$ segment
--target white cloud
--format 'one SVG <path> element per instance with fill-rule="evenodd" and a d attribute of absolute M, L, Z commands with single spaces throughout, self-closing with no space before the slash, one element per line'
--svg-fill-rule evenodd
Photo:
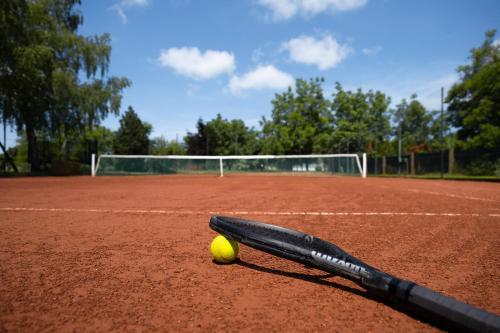
<path fill-rule="evenodd" d="M 165 67 L 169 67 L 175 70 L 178 74 L 200 80 L 213 78 L 222 74 L 233 72 L 235 67 L 235 60 L 233 54 L 225 51 L 220 51 L 208 50 L 203 53 L 196 47 L 185 47 L 183 48 L 171 48 L 167 50 L 161 50 L 161 53 L 158 59 L 161 65 Z"/>
<path fill-rule="evenodd" d="M 259 0 L 259 4 L 268 8 L 272 13 L 274 20 L 283 20 L 288 19 L 296 15 L 298 10 L 297 5 L 294 1 L 286 0 Z"/>
<path fill-rule="evenodd" d="M 258 0 L 258 3 L 271 11 L 273 20 L 284 20 L 289 19 L 297 15 L 308 16 L 313 16 L 326 11 L 334 12 L 339 11 L 347 11 L 359 8 L 365 5 L 368 0 Z"/>
<path fill-rule="evenodd" d="M 117 3 L 110 7 L 110 9 L 114 10 L 116 13 L 120 18 L 123 24 L 127 24 L 128 22 L 128 18 L 124 10 L 125 8 L 136 7 L 143 7 L 149 5 L 149 0 L 122 0 L 118 3 Z"/>
<path fill-rule="evenodd" d="M 145 6 L 149 4 L 149 0 L 122 0 L 120 3 L 121 5 L 126 7 L 139 6 Z"/>
<path fill-rule="evenodd" d="M 120 18 L 123 24 L 127 24 L 128 22 L 128 18 L 124 12 L 121 6 L 117 5 L 115 5 L 111 7 L 116 13 Z"/>
<path fill-rule="evenodd" d="M 246 90 L 276 89 L 283 89 L 294 84 L 294 78 L 289 74 L 278 69 L 271 65 L 264 66 L 260 65 L 255 69 L 241 76 L 233 76 L 229 83 L 229 90 L 234 94 L 238 94 Z"/>
<path fill-rule="evenodd" d="M 312 65 L 316 65 L 321 70 L 327 70 L 335 67 L 352 52 L 351 48 L 345 45 L 339 44 L 335 39 L 328 35 L 320 39 L 308 36 L 301 36 L 284 43 L 283 48 L 289 51 L 289 55 L 292 60 L 296 62 Z"/>
<path fill-rule="evenodd" d="M 498 47 L 500 47 L 500 39 L 498 39 L 493 42 L 493 46 Z"/>
<path fill-rule="evenodd" d="M 374 56 L 381 52 L 383 50 L 382 46 L 374 46 L 376 47 L 367 48 L 363 48 L 362 50 L 363 54 L 367 55 L 368 56 Z"/>

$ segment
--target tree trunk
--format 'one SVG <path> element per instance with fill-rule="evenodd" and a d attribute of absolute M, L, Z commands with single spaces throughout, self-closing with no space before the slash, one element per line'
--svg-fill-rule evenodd
<path fill-rule="evenodd" d="M 449 151 L 449 159 L 448 168 L 448 172 L 450 175 L 454 173 L 455 158 L 454 157 L 454 148 L 450 148 Z"/>
<path fill-rule="evenodd" d="M 63 142 L 63 160 L 69 160 L 69 154 L 70 156 L 68 137 L 69 139 L 68 129 L 66 125 L 63 128 L 64 135 Z"/>
<path fill-rule="evenodd" d="M 10 156 L 7 151 L 5 147 L 0 142 L 0 147 L 3 152 L 4 156 L 4 165 L 3 163 L 4 168 L 4 172 L 6 172 L 6 170 L 7 162 L 11 164 L 11 166 L 16 173 L 18 173 L 18 170 L 13 159 Z"/>
<path fill-rule="evenodd" d="M 415 153 L 413 152 L 411 152 L 410 159 L 410 171 L 411 175 L 415 175 Z"/>
<path fill-rule="evenodd" d="M 35 173 L 40 171 L 41 170 L 36 137 L 35 131 L 32 125 L 27 122 L 26 123 L 26 132 L 28 143 L 28 162 L 30 163 L 31 169 L 31 173 Z"/>

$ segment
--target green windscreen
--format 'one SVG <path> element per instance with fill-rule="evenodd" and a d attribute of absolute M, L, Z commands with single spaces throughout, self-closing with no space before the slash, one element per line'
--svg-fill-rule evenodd
<path fill-rule="evenodd" d="M 280 173 L 319 173 L 351 175 L 358 175 L 360 174 L 355 157 L 338 157 L 316 158 L 292 158 L 288 157 L 286 158 L 260 159 L 259 158 L 251 159 L 228 159 L 223 161 L 223 165 L 224 173 L 237 172 L 257 172 Z"/>
<path fill-rule="evenodd" d="M 220 174 L 220 167 L 219 160 L 200 159 L 166 159 L 156 158 L 136 157 L 130 158 L 101 156 L 98 167 L 96 171 L 96 175 L 136 175 L 159 174 L 206 173 L 211 173 Z"/>

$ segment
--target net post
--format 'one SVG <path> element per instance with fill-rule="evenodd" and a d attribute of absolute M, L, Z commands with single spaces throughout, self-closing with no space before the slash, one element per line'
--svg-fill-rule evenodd
<path fill-rule="evenodd" d="M 362 171 L 362 178 L 366 178 L 367 176 L 367 155 L 368 154 L 364 153 L 362 155 L 362 162 L 363 166 Z"/>
<path fill-rule="evenodd" d="M 223 177 L 223 159 L 221 156 L 219 159 L 220 164 L 219 162 L 220 166 L 220 177 Z"/>
<path fill-rule="evenodd" d="M 91 157 L 91 176 L 94 177 L 95 175 L 95 154 L 92 154 Z"/>

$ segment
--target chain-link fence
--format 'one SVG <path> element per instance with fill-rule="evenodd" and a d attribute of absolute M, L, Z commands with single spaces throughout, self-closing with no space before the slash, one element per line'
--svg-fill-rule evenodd
<path fill-rule="evenodd" d="M 442 172 L 445 174 L 456 175 L 481 176 L 491 176 L 500 177 L 500 150 L 483 150 L 465 151 L 452 149 L 443 152 L 423 153 L 415 153 L 402 155 L 400 159 L 398 156 L 370 156 L 367 161 L 368 165 L 368 174 L 377 175 L 381 175 L 385 174 L 392 175 L 415 175 L 438 174 Z"/>

